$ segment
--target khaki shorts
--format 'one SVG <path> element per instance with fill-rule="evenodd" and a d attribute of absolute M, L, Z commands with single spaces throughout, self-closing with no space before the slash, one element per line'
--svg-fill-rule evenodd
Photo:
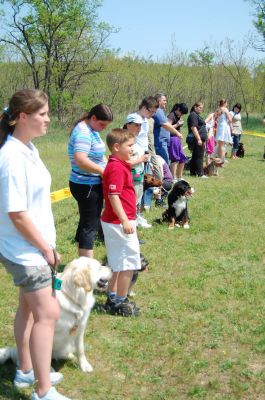
<path fill-rule="evenodd" d="M 5 267 L 6 271 L 12 275 L 14 284 L 19 287 L 25 292 L 30 292 L 38 290 L 52 285 L 52 278 L 51 271 L 49 265 L 37 266 L 25 266 L 14 263 L 12 261 L 8 260 L 0 254 L 0 261 Z"/>
<path fill-rule="evenodd" d="M 106 223 L 101 220 L 102 227 L 104 234 L 104 238 L 108 261 L 109 266 L 113 272 L 120 272 L 130 270 L 141 270 L 140 251 L 139 243 L 136 230 L 136 221 L 130 221 L 134 229 L 134 234 L 124 234 L 123 229 L 121 224 L 116 224 Z"/>

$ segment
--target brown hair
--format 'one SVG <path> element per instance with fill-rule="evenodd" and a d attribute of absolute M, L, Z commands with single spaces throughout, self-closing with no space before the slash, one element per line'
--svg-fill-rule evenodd
<path fill-rule="evenodd" d="M 203 102 L 201 101 L 197 101 L 196 104 L 195 102 L 191 108 L 190 112 L 191 112 L 195 111 L 195 107 L 204 106 Z"/>
<path fill-rule="evenodd" d="M 223 98 L 223 100 L 222 98 L 219 102 L 219 107 L 223 107 L 225 104 L 226 102 L 227 104 L 227 100 Z"/>
<path fill-rule="evenodd" d="M 144 98 L 143 98 L 139 106 L 139 110 L 144 107 L 149 110 L 151 108 L 158 108 L 159 106 L 158 100 L 153 96 L 148 96 Z"/>
<path fill-rule="evenodd" d="M 24 89 L 16 92 L 11 98 L 8 106 L 0 117 L 0 148 L 3 146 L 7 138 L 8 134 L 13 134 L 20 113 L 23 112 L 27 114 L 31 114 L 37 111 L 41 108 L 46 105 L 48 101 L 48 97 L 43 91 L 34 89 Z"/>
<path fill-rule="evenodd" d="M 106 140 L 107 146 L 111 151 L 115 143 L 119 144 L 120 145 L 128 141 L 132 138 L 135 139 L 135 136 L 127 130 L 125 129 L 120 128 L 116 128 L 111 130 L 111 132 L 107 134 Z"/>
<path fill-rule="evenodd" d="M 113 114 L 111 109 L 108 105 L 101 103 L 100 103 L 91 108 L 91 110 L 81 115 L 79 119 L 75 122 L 74 126 L 75 126 L 80 122 L 86 119 L 90 119 L 93 116 L 95 116 L 97 120 L 104 121 L 108 121 L 112 122 L 113 120 Z"/>

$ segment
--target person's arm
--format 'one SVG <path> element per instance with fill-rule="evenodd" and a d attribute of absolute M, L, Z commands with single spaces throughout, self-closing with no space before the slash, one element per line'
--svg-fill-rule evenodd
<path fill-rule="evenodd" d="M 75 152 L 74 157 L 75 164 L 81 169 L 86 171 L 98 174 L 102 176 L 103 175 L 104 169 L 99 165 L 95 163 L 87 158 L 87 154 L 83 152 Z"/>
<path fill-rule="evenodd" d="M 166 122 L 161 125 L 165 130 L 169 131 L 172 135 L 177 136 L 181 138 L 182 136 L 182 134 L 171 125 L 170 122 Z"/>
<path fill-rule="evenodd" d="M 150 160 L 150 156 L 149 154 L 145 154 L 143 155 L 138 158 L 133 160 L 129 160 L 127 161 L 131 166 L 132 167 L 142 162 L 149 162 Z"/>
<path fill-rule="evenodd" d="M 36 248 L 41 252 L 49 265 L 54 266 L 55 262 L 53 250 L 48 243 L 44 240 L 39 231 L 30 218 L 26 211 L 21 211 L 17 212 L 8 212 L 9 217 L 16 228 L 26 240 L 27 240 Z M 57 265 L 60 263 L 61 257 L 59 253 L 57 253 L 58 260 Z"/>
<path fill-rule="evenodd" d="M 212 120 L 214 113 L 210 113 L 205 120 L 205 123 L 207 123 Z"/>
<path fill-rule="evenodd" d="M 223 111 L 226 115 L 228 122 L 230 126 L 231 131 L 231 133 L 233 129 L 232 118 L 232 117 L 229 111 L 225 106 L 223 109 Z"/>
<path fill-rule="evenodd" d="M 121 222 L 122 226 L 123 226 L 123 230 L 125 234 L 130 234 L 134 233 L 134 231 L 133 227 L 128 219 L 128 218 L 123 208 L 122 204 L 118 195 L 112 194 L 114 195 L 108 195 L 109 200 L 114 211 L 117 216 Z"/>
<path fill-rule="evenodd" d="M 196 139 L 199 146 L 203 145 L 202 144 L 202 141 L 199 134 L 198 130 L 196 126 L 192 126 L 191 128 L 193 135 L 194 133 L 195 139 Z"/>

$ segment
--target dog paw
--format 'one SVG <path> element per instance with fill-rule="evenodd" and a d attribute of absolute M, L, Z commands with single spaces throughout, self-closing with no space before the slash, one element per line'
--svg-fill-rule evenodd
<path fill-rule="evenodd" d="M 186 223 L 186 224 L 183 225 L 184 230 L 185 229 L 189 229 L 190 227 L 190 225 Z"/>
<path fill-rule="evenodd" d="M 181 227 L 180 224 L 175 224 L 176 227 L 179 228 Z"/>
<path fill-rule="evenodd" d="M 84 372 L 89 373 L 87 372 L 92 372 L 93 370 L 93 368 L 90 363 L 86 360 L 82 360 L 80 363 L 80 369 Z"/>

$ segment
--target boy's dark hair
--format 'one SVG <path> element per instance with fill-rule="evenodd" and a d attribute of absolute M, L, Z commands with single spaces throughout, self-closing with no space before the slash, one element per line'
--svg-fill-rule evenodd
<path fill-rule="evenodd" d="M 158 108 L 159 106 L 157 99 L 153 96 L 146 96 L 141 102 L 139 106 L 139 110 L 144 107 L 147 109 L 154 108 Z"/>
<path fill-rule="evenodd" d="M 135 138 L 134 134 L 130 133 L 128 130 L 120 128 L 116 128 L 111 130 L 111 132 L 107 134 L 106 141 L 109 150 L 112 150 L 115 143 L 119 144 L 120 145 L 126 142 L 132 138 L 134 139 Z"/>
<path fill-rule="evenodd" d="M 181 113 L 183 115 L 188 113 L 188 105 L 187 107 L 186 103 L 176 103 L 173 107 L 171 111 L 172 112 L 176 112 L 174 111 L 179 110 Z"/>

